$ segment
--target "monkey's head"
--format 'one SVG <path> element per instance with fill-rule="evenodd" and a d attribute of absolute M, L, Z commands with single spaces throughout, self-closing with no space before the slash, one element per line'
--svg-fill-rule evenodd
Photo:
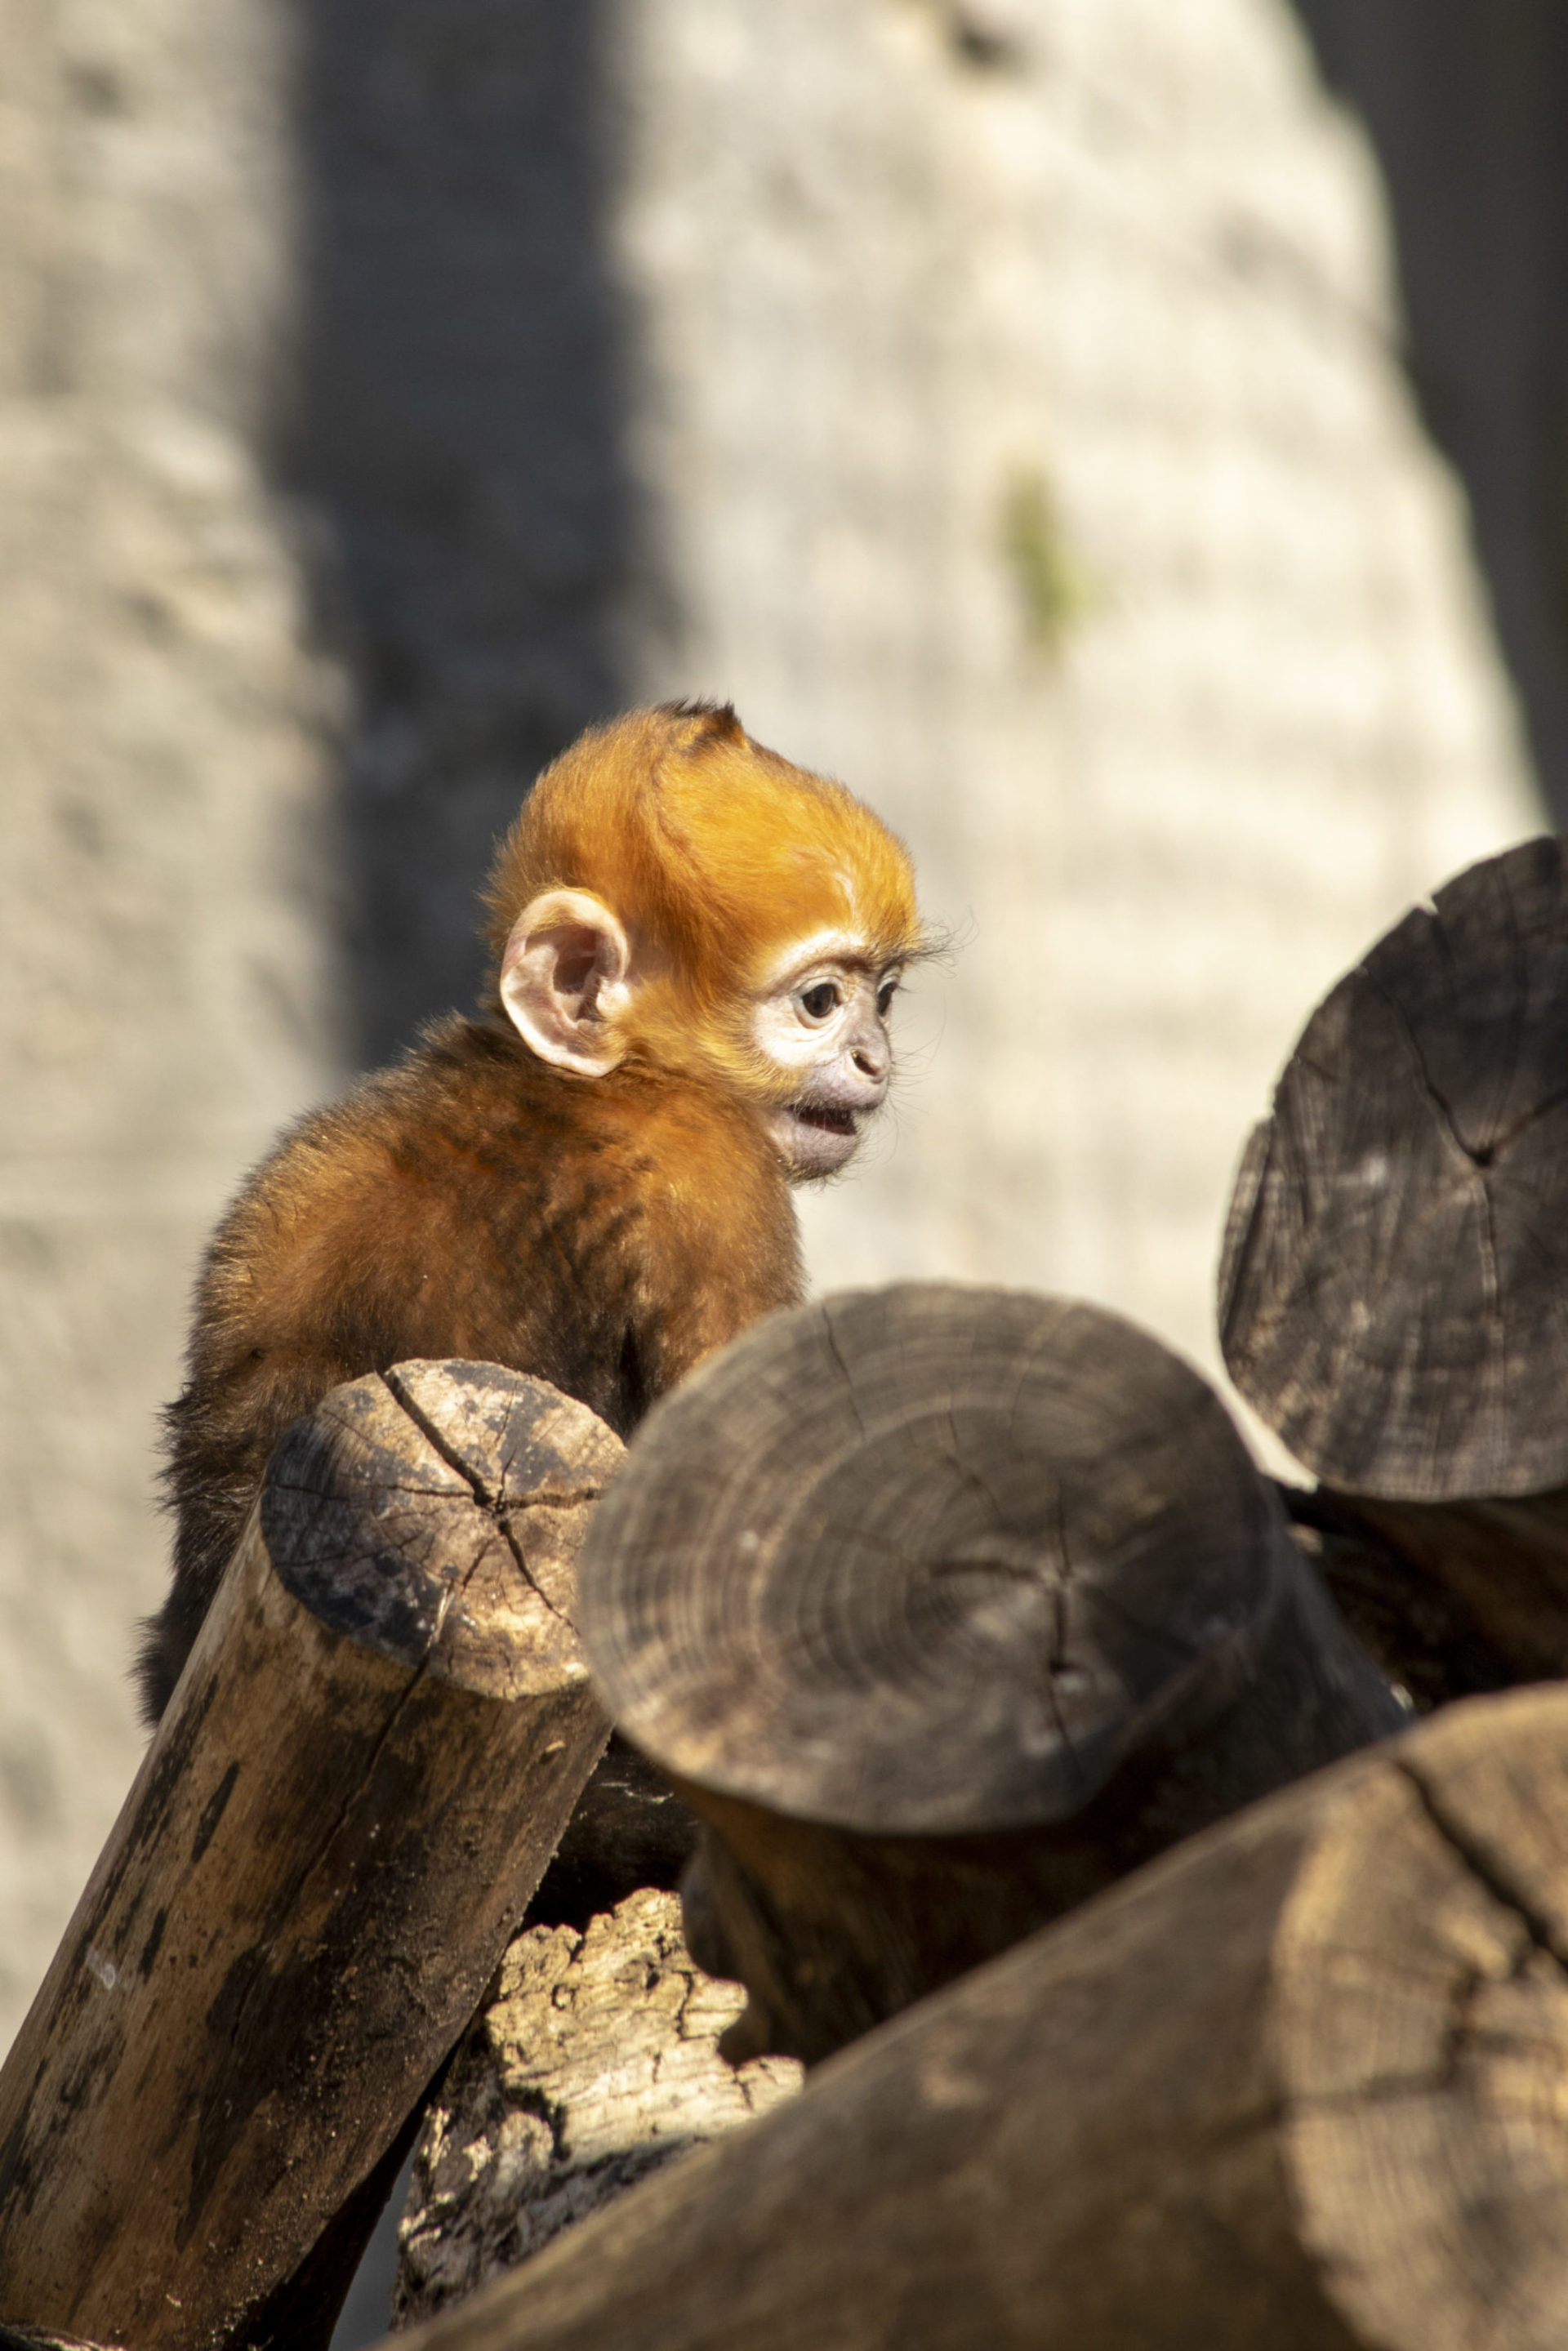
<path fill-rule="evenodd" d="M 496 860 L 487 893 L 498 1006 L 539 1058 L 587 1080 L 635 1062 L 716 1079 L 743 1092 L 758 1110 L 794 1178 L 831 1174 L 854 1152 L 862 1121 L 884 1101 L 892 1065 L 886 1018 L 903 967 L 923 946 L 908 855 L 892 834 L 841 786 L 800 769 L 748 738 L 729 705 L 680 705 L 637 711 L 584 736 L 541 775 Z"/>

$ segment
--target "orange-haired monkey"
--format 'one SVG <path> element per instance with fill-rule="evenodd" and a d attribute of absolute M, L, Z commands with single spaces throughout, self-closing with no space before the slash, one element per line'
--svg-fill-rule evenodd
<path fill-rule="evenodd" d="M 586 735 L 541 775 L 497 859 L 487 893 L 497 972 L 485 1019 L 439 1021 L 402 1061 L 297 1125 L 249 1180 L 216 1233 L 199 1281 L 185 1390 L 169 1411 L 169 1485 L 178 1518 L 172 1591 L 147 1631 L 140 1674 L 149 1719 L 165 1708 L 281 1431 L 337 1384 L 416 1356 L 489 1360 L 548 1378 L 625 1434 L 659 1395 L 755 1319 L 800 1296 L 798 1236 L 787 1186 L 841 1166 L 889 1084 L 886 1014 L 901 970 L 922 939 L 908 860 L 901 846 L 852 795 L 750 741 L 729 706 L 690 705 L 638 711 Z"/>

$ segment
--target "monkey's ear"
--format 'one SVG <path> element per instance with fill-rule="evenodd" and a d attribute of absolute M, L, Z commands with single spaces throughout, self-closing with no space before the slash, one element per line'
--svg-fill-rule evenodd
<path fill-rule="evenodd" d="M 600 899 L 585 892 L 559 888 L 534 899 L 513 925 L 502 960 L 498 988 L 506 1011 L 528 1048 L 550 1064 L 588 1076 L 606 1075 L 625 1057 L 617 1025 L 632 998 L 630 942 L 619 919 Z"/>

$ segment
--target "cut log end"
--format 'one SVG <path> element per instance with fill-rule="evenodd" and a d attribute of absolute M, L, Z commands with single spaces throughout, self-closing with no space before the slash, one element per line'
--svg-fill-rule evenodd
<path fill-rule="evenodd" d="M 813 2063 L 1228 1812 L 1400 1726 L 1403 1717 L 1290 1541 L 1281 1510 L 1211 1390 L 1154 1341 L 1107 1312 L 1018 1293 L 915 1285 L 845 1295 L 762 1325 L 651 1416 L 591 1532 L 582 1564 L 582 1625 L 598 1686 L 625 1730 L 672 1776 L 707 1829 L 683 1886 L 695 1956 L 746 1984 L 751 2001 L 726 2053 L 782 2053 Z"/>
<path fill-rule="evenodd" d="M 1225 1359 L 1238 1387 L 1300 1460 L 1327 1485 L 1371 1497 L 1425 1501 L 1533 1493 L 1568 1484 L 1568 1423 L 1559 1404 L 1568 1366 L 1568 883 L 1560 842 L 1542 838 L 1470 868 L 1392 930 L 1313 1014 L 1279 1084 L 1271 1116 L 1251 1139 L 1237 1182 L 1220 1271 L 1220 1323 Z"/>
<path fill-rule="evenodd" d="M 517 1698 L 586 1674 L 575 1631 L 575 1563 L 592 1506 L 622 1457 L 618 1439 L 590 1410 L 544 1383 L 487 1364 L 413 1362 L 340 1388 L 283 1437 L 268 1466 L 260 1506 L 262 1534 L 279 1581 L 322 1623 L 389 1658 L 496 1698 Z"/>
<path fill-rule="evenodd" d="M 1019 1293 L 932 1284 L 845 1294 L 768 1322 L 654 1411 L 597 1518 L 580 1567 L 584 1636 L 599 1685 L 620 1725 L 657 1763 L 685 1779 L 793 1816 L 888 1834 L 965 1833 L 1071 1817 L 1150 1739 L 1213 1714 L 1247 1676 L 1287 1573 L 1284 1521 L 1221 1405 L 1201 1379 L 1152 1339 L 1107 1311 Z"/>

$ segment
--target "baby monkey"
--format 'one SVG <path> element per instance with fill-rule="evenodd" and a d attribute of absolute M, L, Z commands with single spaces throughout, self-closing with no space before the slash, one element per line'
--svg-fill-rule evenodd
<path fill-rule="evenodd" d="M 498 852 L 486 892 L 495 967 L 484 1017 L 434 1022 L 404 1060 L 298 1123 L 250 1177 L 214 1235 L 199 1280 L 184 1391 L 168 1411 L 168 1482 L 177 1520 L 172 1590 L 144 1635 L 140 1683 L 150 1721 L 164 1710 L 283 1430 L 339 1384 L 411 1358 L 464 1357 L 499 1364 L 548 1379 L 627 1435 L 654 1399 L 764 1312 L 799 1301 L 802 1275 L 789 1184 L 828 1175 L 846 1163 L 889 1087 L 888 1009 L 903 967 L 922 947 L 911 870 L 904 849 L 851 793 L 750 741 L 730 706 L 689 704 L 639 710 L 586 734 L 541 775 Z"/>

